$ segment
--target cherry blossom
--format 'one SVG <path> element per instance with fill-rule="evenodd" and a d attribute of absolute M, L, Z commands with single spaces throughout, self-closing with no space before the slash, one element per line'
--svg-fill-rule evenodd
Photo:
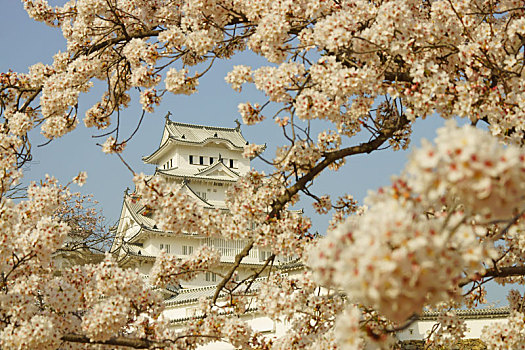
<path fill-rule="evenodd" d="M 390 347 L 394 330 L 430 306 L 481 304 L 485 297 L 484 283 L 493 277 L 497 283 L 523 283 L 525 242 L 523 236 L 525 84 L 523 80 L 525 17 L 521 1 L 442 0 L 428 1 L 221 0 L 181 1 L 155 0 L 74 0 L 55 6 L 44 0 L 22 0 L 29 17 L 61 30 L 68 46 L 54 56 L 51 64 L 36 63 L 25 73 L 0 73 L 0 266 L 2 290 L 0 297 L 0 336 L 2 348 L 55 348 L 77 344 L 133 341 L 136 347 L 190 348 L 221 339 L 241 348 L 349 348 Z M 241 321 L 242 307 L 227 306 L 219 297 L 203 302 L 203 320 L 191 320 L 183 332 L 173 332 L 161 314 L 163 302 L 135 271 L 122 269 L 110 256 L 98 264 L 73 267 L 56 276 L 53 258 L 77 230 L 63 205 L 74 198 L 68 186 L 61 186 L 51 177 L 28 186 L 24 201 L 11 198 L 22 177 L 22 166 L 32 158 L 32 131 L 37 130 L 52 140 L 73 131 L 82 119 L 87 127 L 111 130 L 101 148 L 105 153 L 121 153 L 129 140 L 121 135 L 125 119 L 114 125 L 113 114 L 130 106 L 133 88 L 141 89 L 139 100 L 145 113 L 152 113 L 167 93 L 192 95 L 214 63 L 248 50 L 268 62 L 257 66 L 237 65 L 224 78 L 235 92 L 250 84 L 266 96 L 259 101 L 243 102 L 237 107 L 245 125 L 256 128 L 265 118 L 273 120 L 287 142 L 276 146 L 274 155 L 264 155 L 262 145 L 247 144 L 244 156 L 259 156 L 274 167 L 264 173 L 251 170 L 228 190 L 227 211 L 204 210 L 179 186 L 144 175 L 136 175 L 132 198 L 152 211 L 159 227 L 173 234 L 196 234 L 248 242 L 218 286 L 218 293 L 236 285 L 235 270 L 254 246 L 270 250 L 269 266 L 277 254 L 302 259 L 307 272 L 296 279 L 270 273 L 258 292 L 234 295 L 239 306 L 259 299 L 258 312 L 289 323 L 289 333 L 278 339 L 268 339 Z M 343 187 L 338 195 L 317 195 L 314 184 L 327 171 L 353 165 L 348 159 L 387 148 L 399 150 L 410 146 L 412 127 L 425 118 L 457 119 L 439 130 L 434 144 L 426 141 L 411 156 L 405 171 L 388 186 L 369 193 L 363 207 Z M 152 280 L 157 285 L 171 284 L 211 267 L 219 258 L 213 250 L 201 250 L 185 261 L 162 255 L 156 263 Z M 513 311 L 507 323 L 485 330 L 483 339 L 489 348 L 523 348 L 522 294 L 511 292 L 509 298 Z M 291 209 L 301 199 L 311 198 L 319 215 L 334 211 L 328 234 L 320 238 L 311 232 L 311 219 Z M 454 315 L 442 314 L 439 331 L 429 341 L 448 346 L 463 335 L 464 328 Z M 82 116 L 76 114 L 95 81 L 108 88 Z M 81 185 L 87 180 L 82 172 L 72 181 Z M 219 313 L 227 309 L 232 318 Z"/>

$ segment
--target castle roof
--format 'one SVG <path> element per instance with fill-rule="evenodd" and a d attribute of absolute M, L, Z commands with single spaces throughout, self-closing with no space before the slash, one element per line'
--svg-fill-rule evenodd
<path fill-rule="evenodd" d="M 214 295 L 216 291 L 217 285 L 210 285 L 208 286 L 197 287 L 191 288 L 183 288 L 178 290 L 178 294 L 166 300 L 165 299 L 166 306 L 173 306 L 193 303 L 197 302 L 202 298 L 211 299 Z M 257 291 L 260 287 L 263 281 L 267 280 L 267 277 L 260 277 L 255 279 L 250 286 L 250 291 Z M 224 290 L 219 293 L 219 298 L 225 297 L 228 293 Z M 246 286 L 242 286 L 237 293 L 241 291 L 245 292 Z"/>
<path fill-rule="evenodd" d="M 241 175 L 223 164 L 222 160 L 216 159 L 214 163 L 201 169 L 189 167 L 177 167 L 165 170 L 157 168 L 155 174 L 167 177 L 173 177 L 181 179 L 193 179 L 198 180 L 236 182 Z"/>
<path fill-rule="evenodd" d="M 496 318 L 505 318 L 509 316 L 510 312 L 510 308 L 507 306 L 505 307 L 494 307 L 475 309 L 459 309 L 453 310 L 460 319 L 473 319 Z M 422 321 L 429 320 L 436 320 L 441 313 L 438 311 L 425 311 L 417 318 Z"/>
<path fill-rule="evenodd" d="M 148 156 L 143 157 L 143 161 L 150 164 L 157 164 L 167 149 L 174 145 L 204 146 L 209 143 L 221 144 L 233 150 L 242 151 L 247 143 L 241 132 L 240 127 L 231 128 L 198 125 L 176 122 L 170 120 L 166 117 L 166 122 L 161 143 L 158 149 Z"/>

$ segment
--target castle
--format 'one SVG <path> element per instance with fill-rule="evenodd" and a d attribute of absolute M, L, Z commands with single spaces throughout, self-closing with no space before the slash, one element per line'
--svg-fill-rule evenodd
<path fill-rule="evenodd" d="M 175 234 L 159 229 L 147 207 L 140 204 L 136 199 L 136 195 L 126 190 L 119 220 L 113 230 L 115 237 L 110 251 L 123 267 L 137 268 L 146 278 L 161 250 L 182 258 L 192 254 L 200 245 L 206 245 L 216 248 L 221 254 L 220 264 L 214 270 L 200 274 L 194 279 L 182 285 L 168 287 L 162 290 L 166 305 L 165 313 L 172 321 L 173 327 L 183 327 L 183 323 L 196 315 L 197 305 L 200 298 L 211 298 L 215 292 L 215 286 L 221 279 L 220 275 L 230 269 L 236 256 L 247 244 L 241 240 L 230 240 L 222 238 L 212 238 L 197 232 L 181 234 Z M 227 210 L 225 203 L 225 194 L 229 187 L 250 170 L 250 159 L 242 157 L 244 146 L 248 143 L 241 133 L 240 125 L 234 128 L 215 127 L 182 123 L 171 121 L 168 114 L 159 147 L 148 156 L 143 157 L 143 162 L 157 166 L 152 176 L 159 176 L 181 185 L 183 192 L 191 197 L 205 208 Z M 238 278 L 242 279 L 261 269 L 272 252 L 256 246 L 243 261 L 238 270 Z M 279 335 L 278 325 L 269 318 L 260 316 L 255 308 L 246 312 L 246 317 L 255 329 Z M 279 256 L 277 269 L 291 273 L 302 271 L 302 265 Z M 252 289 L 256 289 L 259 281 L 255 280 Z"/>

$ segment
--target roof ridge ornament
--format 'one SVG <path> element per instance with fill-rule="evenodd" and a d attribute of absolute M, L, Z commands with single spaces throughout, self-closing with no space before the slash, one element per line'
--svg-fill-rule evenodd
<path fill-rule="evenodd" d="M 172 115 L 171 111 L 168 111 L 166 115 L 165 116 L 166 121 L 167 123 L 171 121 L 169 117 Z"/>
<path fill-rule="evenodd" d="M 235 119 L 236 126 L 235 129 L 236 131 L 240 131 L 241 122 L 237 119 Z"/>

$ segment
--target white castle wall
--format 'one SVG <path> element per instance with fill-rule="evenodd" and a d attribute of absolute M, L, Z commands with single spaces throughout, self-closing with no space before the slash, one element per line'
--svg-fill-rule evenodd
<path fill-rule="evenodd" d="M 403 331 L 397 334 L 397 338 L 402 341 L 411 340 L 421 340 L 426 338 L 436 323 L 434 320 L 418 320 L 406 329 Z M 466 324 L 468 330 L 465 335 L 465 339 L 479 339 L 482 333 L 483 327 L 492 325 L 499 322 L 507 322 L 507 319 L 502 316 L 495 318 L 489 318 L 467 319 Z"/>

